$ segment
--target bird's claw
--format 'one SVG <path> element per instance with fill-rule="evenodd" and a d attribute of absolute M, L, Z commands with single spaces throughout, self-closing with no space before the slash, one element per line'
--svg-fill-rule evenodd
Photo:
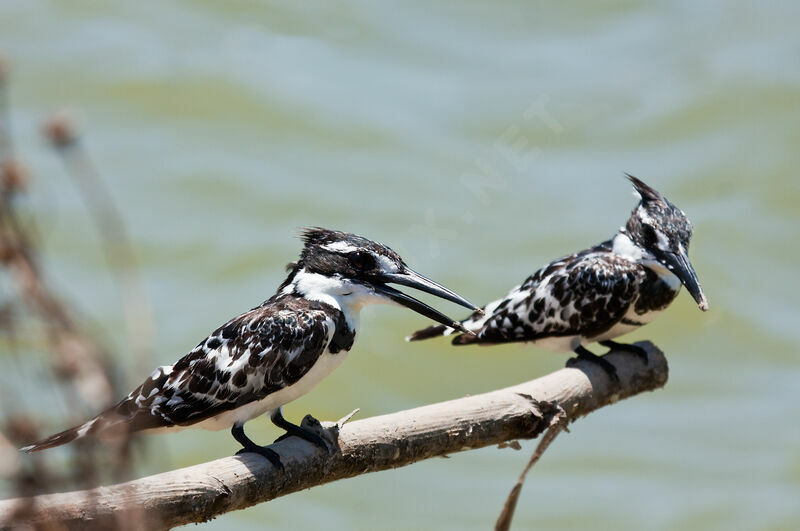
<path fill-rule="evenodd" d="M 276 443 L 295 436 L 311 443 L 318 447 L 325 449 L 329 455 L 333 455 L 334 451 L 325 439 L 313 430 L 316 428 L 323 429 L 318 420 L 308 415 L 303 421 L 303 425 L 299 426 L 293 425 L 282 435 L 274 441 Z"/>
<path fill-rule="evenodd" d="M 245 447 L 239 450 L 235 455 L 241 455 L 247 453 L 254 453 L 260 455 L 270 461 L 271 464 L 277 469 L 282 471 L 285 469 L 278 453 L 267 447 L 255 446 Z"/>
<path fill-rule="evenodd" d="M 649 365 L 649 355 L 646 349 L 635 344 L 617 343 L 618 342 L 607 340 L 609 341 L 601 341 L 600 344 L 607 347 L 612 351 L 618 351 L 627 352 L 636 355 L 646 366 Z"/>

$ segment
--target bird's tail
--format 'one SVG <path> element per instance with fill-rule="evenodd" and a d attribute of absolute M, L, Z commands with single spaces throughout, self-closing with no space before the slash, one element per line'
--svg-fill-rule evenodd
<path fill-rule="evenodd" d="M 22 451 L 29 453 L 35 452 L 62 445 L 96 432 L 100 423 L 100 416 L 93 419 L 82 424 L 50 436 L 20 449 Z"/>
<path fill-rule="evenodd" d="M 440 324 L 435 325 L 422 329 L 418 330 L 414 332 L 405 339 L 408 341 L 416 341 L 441 336 L 446 334 L 448 330 L 453 330 L 453 329 Z"/>
<path fill-rule="evenodd" d="M 461 332 L 445 325 L 437 324 L 417 331 L 406 337 L 407 342 L 427 339 L 440 336 L 448 336 L 454 334 L 461 334 Z M 480 330 L 488 317 L 488 312 L 491 308 L 491 305 L 488 305 L 484 308 L 475 312 L 465 319 L 460 322 L 467 330 L 476 331 Z M 456 337 L 471 336 L 471 334 L 463 334 Z M 454 338 L 454 345 L 456 343 Z"/>
<path fill-rule="evenodd" d="M 116 405 L 106 410 L 90 420 L 80 425 L 50 436 L 20 449 L 25 452 L 31 453 L 62 445 L 87 436 L 95 436 L 105 439 L 120 439 L 129 437 L 131 433 L 151 429 L 159 428 L 170 425 L 167 419 L 153 413 L 152 409 L 148 407 L 140 407 L 137 400 L 143 392 L 148 394 L 155 385 L 162 386 L 168 376 L 164 372 L 163 368 L 158 368 L 143 385 L 138 387 Z M 146 384 L 149 389 L 142 389 Z"/>
<path fill-rule="evenodd" d="M 134 432 L 162 427 L 166 425 L 165 421 L 160 417 L 152 415 L 148 409 L 140 409 L 126 412 L 123 408 L 130 407 L 131 397 L 126 397 L 120 404 L 105 411 L 85 423 L 55 434 L 20 449 L 25 452 L 30 453 L 39 451 L 63 445 L 87 436 L 92 436 L 107 440 L 120 440 L 130 436 Z"/>

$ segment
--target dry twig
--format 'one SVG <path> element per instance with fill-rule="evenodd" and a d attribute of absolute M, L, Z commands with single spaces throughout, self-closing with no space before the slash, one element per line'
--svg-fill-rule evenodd
<path fill-rule="evenodd" d="M 649 353 L 649 362 L 646 366 L 639 357 L 615 351 L 605 358 L 615 366 L 622 383 L 618 387 L 611 384 L 605 372 L 593 364 L 581 361 L 571 367 L 513 387 L 391 414 L 318 429 L 336 442 L 336 451 L 331 455 L 305 441 L 293 437 L 270 446 L 282 456 L 285 471 L 278 471 L 266 460 L 254 453 L 234 456 L 117 485 L 84 491 L 0 501 L 0 525 L 57 523 L 72 528 L 99 529 L 113 524 L 119 516 L 135 511 L 145 515 L 147 528 L 165 528 L 187 523 L 205 521 L 227 512 L 244 508 L 307 488 L 363 474 L 407 465 L 425 459 L 539 435 L 562 416 L 570 422 L 596 409 L 642 392 L 658 389 L 666 383 L 668 370 L 664 355 L 650 343 L 640 343 Z M 311 427 L 315 425 L 307 418 L 304 422 Z"/>

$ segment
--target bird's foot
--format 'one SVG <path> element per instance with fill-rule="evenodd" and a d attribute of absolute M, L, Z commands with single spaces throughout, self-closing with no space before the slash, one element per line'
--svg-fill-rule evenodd
<path fill-rule="evenodd" d="M 266 458 L 277 469 L 284 471 L 284 466 L 278 453 L 268 447 L 264 447 L 253 444 L 244 447 L 235 454 L 239 455 L 247 453 L 254 453 Z"/>
<path fill-rule="evenodd" d="M 309 430 L 298 426 L 298 430 L 287 431 L 286 433 L 275 439 L 275 443 L 282 441 L 293 436 L 299 437 L 317 446 L 326 450 L 329 454 L 333 453 L 327 442 L 319 435 Z"/>
<path fill-rule="evenodd" d="M 255 453 L 268 459 L 275 468 L 282 471 L 284 470 L 284 466 L 280 458 L 279 454 L 270 448 L 264 447 L 258 445 L 248 438 L 243 429 L 243 424 L 236 424 L 232 427 L 231 432 L 236 441 L 244 447 L 235 454 L 240 455 L 244 453 Z"/>
<path fill-rule="evenodd" d="M 279 411 L 271 416 L 271 420 L 278 426 L 287 432 L 275 440 L 276 443 L 293 436 L 296 436 L 326 450 L 329 455 L 333 455 L 334 451 L 328 443 L 319 433 L 324 429 L 319 421 L 310 415 L 305 416 L 303 423 L 311 426 L 309 427 L 296 425 L 284 419 Z"/>
<path fill-rule="evenodd" d="M 598 356 L 581 346 L 575 349 L 577 356 L 576 358 L 570 358 L 567 362 L 566 367 L 572 367 L 580 360 L 585 360 L 590 361 L 598 365 L 609 377 L 616 385 L 620 385 L 620 380 L 614 365 L 607 360 L 600 356 Z"/>
<path fill-rule="evenodd" d="M 620 343 L 609 340 L 598 342 L 602 345 L 612 350 L 627 352 L 634 354 L 642 360 L 645 365 L 649 365 L 649 359 L 647 350 L 637 345 Z"/>

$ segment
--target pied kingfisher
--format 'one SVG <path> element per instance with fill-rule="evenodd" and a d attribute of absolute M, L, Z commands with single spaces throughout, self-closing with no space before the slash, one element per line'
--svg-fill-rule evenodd
<path fill-rule="evenodd" d="M 484 345 L 514 342 L 529 342 L 551 350 L 576 353 L 578 357 L 598 362 L 614 381 L 618 379 L 613 365 L 586 349 L 585 344 L 597 342 L 606 347 L 630 351 L 646 357 L 646 352 L 636 346 L 616 343 L 613 339 L 650 322 L 674 300 L 683 283 L 702 311 L 708 310 L 708 303 L 687 255 L 693 228 L 686 215 L 657 191 L 635 177 L 628 175 L 640 200 L 627 222 L 612 239 L 590 248 L 557 260 L 539 270 L 505 296 L 486 305 L 483 314 L 476 312 L 460 323 L 473 334 L 457 334 L 451 342 L 455 345 L 478 344 Z M 415 332 L 406 339 L 410 341 L 451 334 L 460 329 L 443 325 L 435 325 Z"/>
<path fill-rule="evenodd" d="M 46 438 L 22 449 L 31 452 L 58 446 L 88 435 L 106 437 L 141 431 L 160 432 L 195 427 L 217 430 L 231 428 L 233 437 L 243 446 L 242 452 L 257 452 L 282 469 L 280 458 L 274 450 L 257 445 L 244 434 L 244 422 L 268 412 L 273 423 L 286 431 L 327 449 L 327 445 L 318 434 L 284 420 L 281 407 L 309 391 L 343 362 L 354 342 L 362 306 L 378 303 L 399 304 L 450 327 L 466 331 L 460 324 L 420 301 L 387 285 L 393 283 L 415 288 L 472 309 L 478 309 L 462 297 L 410 269 L 398 254 L 388 247 L 353 234 L 319 228 L 303 230 L 304 247 L 298 261 L 288 265 L 289 275 L 270 299 L 218 328 L 175 364 L 159 367 L 139 386 L 117 404 L 81 425 Z"/>

